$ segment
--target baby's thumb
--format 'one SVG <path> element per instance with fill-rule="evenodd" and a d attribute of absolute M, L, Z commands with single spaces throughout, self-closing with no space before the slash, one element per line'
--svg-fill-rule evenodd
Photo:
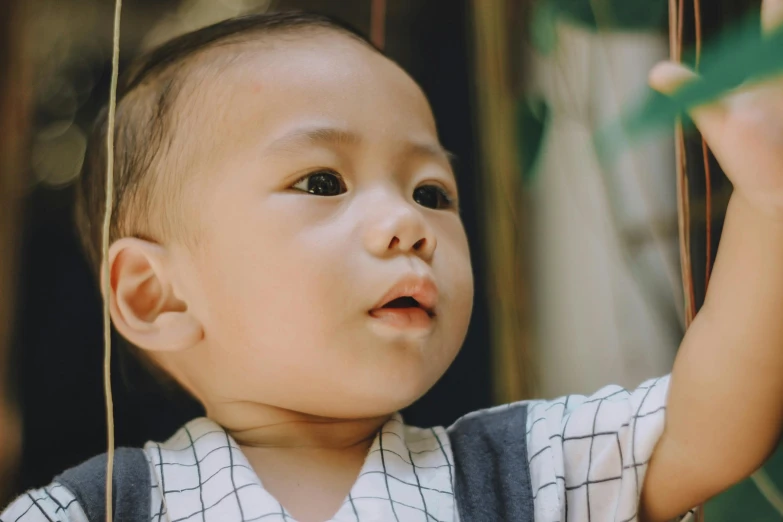
<path fill-rule="evenodd" d="M 649 83 L 652 88 L 666 95 L 671 95 L 687 83 L 698 79 L 698 75 L 687 67 L 677 63 L 665 61 L 660 63 L 653 68 L 649 75 Z M 719 100 L 708 104 L 688 108 L 688 112 L 704 137 L 710 142 L 710 135 L 714 135 L 719 131 L 719 127 L 722 123 L 725 113 L 725 108 Z"/>
<path fill-rule="evenodd" d="M 762 3 L 762 10 L 761 17 L 763 29 L 767 32 L 771 32 L 775 30 L 780 29 L 783 24 L 783 0 L 764 0 Z"/>
<path fill-rule="evenodd" d="M 688 68 L 680 64 L 666 61 L 658 64 L 651 70 L 649 77 L 650 86 L 654 89 L 666 95 L 670 95 L 677 91 L 683 85 L 698 78 L 696 74 Z"/>

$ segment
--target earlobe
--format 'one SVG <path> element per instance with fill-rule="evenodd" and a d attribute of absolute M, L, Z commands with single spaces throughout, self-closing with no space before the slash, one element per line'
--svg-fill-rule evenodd
<path fill-rule="evenodd" d="M 140 348 L 152 351 L 178 351 L 187 349 L 199 342 L 203 336 L 203 330 L 199 321 L 189 310 L 186 302 L 175 294 L 170 275 L 171 269 L 168 265 L 165 248 L 152 242 L 134 238 L 123 238 L 114 243 L 109 251 L 110 275 L 110 307 L 112 320 L 117 330 L 132 343 Z"/>

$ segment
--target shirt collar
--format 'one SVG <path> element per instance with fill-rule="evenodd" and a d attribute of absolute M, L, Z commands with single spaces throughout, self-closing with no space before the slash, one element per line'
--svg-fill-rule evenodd
<path fill-rule="evenodd" d="M 296 522 L 273 496 L 266 491 L 236 442 L 216 423 L 206 418 L 199 418 L 188 423 L 164 444 L 148 443 L 145 448 L 151 460 L 170 520 L 185 519 L 222 522 L 256 519 Z M 424 429 L 404 425 L 401 415 L 395 414 L 382 428 L 372 444 L 358 477 L 343 505 L 329 522 L 405 520 L 454 521 L 456 516 L 453 488 L 454 482 L 453 458 L 448 437 L 443 427 Z"/>

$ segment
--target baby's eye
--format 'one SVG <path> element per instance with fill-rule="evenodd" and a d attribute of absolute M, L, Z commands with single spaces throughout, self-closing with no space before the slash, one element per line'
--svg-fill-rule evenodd
<path fill-rule="evenodd" d="M 312 172 L 303 177 L 295 184 L 291 188 L 320 196 L 336 196 L 345 193 L 347 189 L 341 176 L 337 173 L 327 169 Z"/>
<path fill-rule="evenodd" d="M 448 209 L 453 207 L 453 201 L 445 189 L 435 185 L 425 185 L 415 189 L 413 193 L 413 198 L 415 202 L 422 206 L 433 209 Z"/>

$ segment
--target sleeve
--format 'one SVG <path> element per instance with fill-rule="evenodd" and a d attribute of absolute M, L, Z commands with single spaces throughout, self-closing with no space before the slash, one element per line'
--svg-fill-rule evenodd
<path fill-rule="evenodd" d="M 66 488 L 57 482 L 40 489 L 30 490 L 13 501 L 0 515 L 0 522 L 89 522 L 83 510 L 72 493 Z"/>
<path fill-rule="evenodd" d="M 629 391 L 617 386 L 608 386 L 589 397 L 573 395 L 550 401 L 532 401 L 528 406 L 527 429 L 528 457 L 536 522 L 571 521 L 628 522 L 637 520 L 639 499 L 648 462 L 663 431 L 669 381 L 667 377 L 648 381 L 635 390 Z"/>

